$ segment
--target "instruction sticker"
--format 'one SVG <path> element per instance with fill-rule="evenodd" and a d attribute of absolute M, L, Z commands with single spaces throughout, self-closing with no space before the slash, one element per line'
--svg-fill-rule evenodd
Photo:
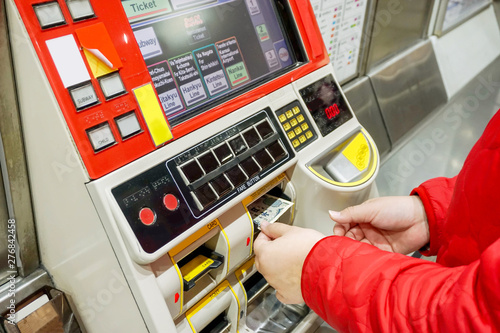
<path fill-rule="evenodd" d="M 216 43 L 217 50 L 225 68 L 230 81 L 233 87 L 238 85 L 250 79 L 241 53 L 236 39 L 237 38 L 233 37 L 226 40 Z"/>
<path fill-rule="evenodd" d="M 214 45 L 210 45 L 210 46 L 194 51 L 195 58 L 197 62 L 204 80 L 207 88 L 211 96 L 213 96 L 226 90 L 230 88 L 228 83 Z"/>
<path fill-rule="evenodd" d="M 168 60 L 170 66 L 187 106 L 189 106 L 207 99 L 207 95 L 204 88 L 198 71 L 196 67 L 193 55 L 188 53 Z"/>
<path fill-rule="evenodd" d="M 134 34 L 141 51 L 142 57 L 143 55 L 144 60 L 160 55 L 163 53 L 157 37 L 153 28 L 154 27 L 150 27 L 143 29 L 134 31 Z"/>
<path fill-rule="evenodd" d="M 149 66 L 148 67 L 149 72 L 161 103 L 163 109 L 166 115 L 169 115 L 175 112 L 183 110 L 184 106 L 180 96 L 180 94 L 175 83 L 175 81 L 166 61 L 165 61 Z"/>

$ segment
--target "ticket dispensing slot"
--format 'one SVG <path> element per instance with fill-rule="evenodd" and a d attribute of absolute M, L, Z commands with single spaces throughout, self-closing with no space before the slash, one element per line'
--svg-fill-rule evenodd
<path fill-rule="evenodd" d="M 260 273 L 256 271 L 253 264 L 253 259 L 242 266 L 241 270 L 236 272 L 237 277 L 242 283 L 247 299 L 245 325 L 255 333 L 264 332 L 274 332 L 279 333 L 292 332 L 303 320 L 310 312 L 310 310 L 305 304 L 299 305 L 287 305 L 280 303 L 276 297 L 276 291 L 271 287 Z"/>
<path fill-rule="evenodd" d="M 240 305 L 234 290 L 230 285 L 228 281 L 223 281 L 220 285 L 189 310 L 186 314 L 186 319 L 194 332 L 203 333 L 229 333 L 237 332 L 238 323 L 240 311 Z M 179 323 L 178 327 L 183 324 Z"/>
<path fill-rule="evenodd" d="M 247 305 L 250 306 L 254 301 L 258 297 L 269 287 L 268 283 L 260 273 L 256 272 L 246 280 L 243 284 L 245 290 L 247 295 Z"/>

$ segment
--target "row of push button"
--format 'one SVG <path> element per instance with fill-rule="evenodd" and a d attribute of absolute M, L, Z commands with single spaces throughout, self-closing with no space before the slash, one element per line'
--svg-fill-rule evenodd
<path fill-rule="evenodd" d="M 99 98 L 91 82 L 88 81 L 76 86 L 70 87 L 68 89 L 77 112 L 79 112 L 100 103 Z M 102 92 L 106 100 L 109 100 L 123 95 L 127 93 L 120 76 L 119 72 L 115 71 L 107 75 L 97 78 Z"/>
<path fill-rule="evenodd" d="M 267 138 L 274 134 L 274 130 L 266 120 L 254 126 L 253 126 L 239 134 L 210 150 L 183 164 L 180 168 L 185 178 L 185 183 L 190 184 L 200 179 L 204 176 L 214 171 L 223 165 L 225 165 L 244 152 L 254 147 Z"/>
<path fill-rule="evenodd" d="M 149 226 L 153 225 L 157 221 L 157 216 L 156 212 L 152 209 L 148 207 L 143 207 L 139 212 L 139 219 L 144 225 Z M 163 198 L 163 204 L 166 209 L 173 212 L 173 211 L 177 210 L 180 204 L 179 199 L 175 195 L 171 194 L 166 194 Z"/>
<path fill-rule="evenodd" d="M 116 140 L 111 130 L 109 123 L 105 122 L 86 130 L 87 134 L 94 150 L 96 152 L 115 144 Z M 142 130 L 134 110 L 130 112 L 115 118 L 115 122 L 120 134 L 122 140 L 127 139 L 143 131 Z"/>
<path fill-rule="evenodd" d="M 236 134 L 226 139 L 221 143 L 201 153 L 180 165 L 179 169 L 185 184 L 191 188 L 190 192 L 197 206 L 201 211 L 229 192 L 271 165 L 275 162 L 280 160 L 286 156 L 286 151 L 278 140 L 271 139 L 277 133 L 266 118 L 255 124 L 242 129 Z"/>
<path fill-rule="evenodd" d="M 305 147 L 306 143 L 312 142 L 316 137 L 316 135 L 310 124 L 308 120 L 303 114 L 298 103 L 295 102 L 290 105 L 277 111 L 276 113 L 281 124 L 286 133 L 286 134 L 293 146 L 296 150 Z"/>
<path fill-rule="evenodd" d="M 278 141 L 274 141 L 269 145 L 239 163 L 223 173 L 214 178 L 208 182 L 203 184 L 192 192 L 193 197 L 197 200 L 201 207 L 198 208 L 203 209 L 214 203 L 217 199 L 228 193 L 233 189 L 241 185 L 246 181 L 275 162 L 279 161 L 286 156 L 286 152 Z"/>
<path fill-rule="evenodd" d="M 58 26 L 65 25 L 66 23 L 62 10 L 57 1 L 47 2 L 33 5 L 33 8 L 38 19 L 40 25 L 42 29 L 46 29 Z M 66 0 L 66 4 L 74 21 L 79 21 L 95 17 L 94 11 L 89 0 Z"/>

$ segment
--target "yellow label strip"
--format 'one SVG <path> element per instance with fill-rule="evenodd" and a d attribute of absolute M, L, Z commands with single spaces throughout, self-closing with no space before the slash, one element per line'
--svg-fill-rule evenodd
<path fill-rule="evenodd" d="M 150 83 L 138 88 L 132 89 L 149 130 L 155 146 L 161 145 L 171 140 L 173 136 L 168 123 L 154 91 L 153 87 Z"/>

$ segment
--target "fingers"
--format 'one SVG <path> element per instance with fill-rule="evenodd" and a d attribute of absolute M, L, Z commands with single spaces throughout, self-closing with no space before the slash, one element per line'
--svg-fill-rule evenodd
<path fill-rule="evenodd" d="M 275 239 L 280 237 L 290 230 L 292 227 L 288 225 L 281 223 L 276 223 L 270 224 L 266 222 L 265 223 L 261 223 L 261 234 L 263 233 L 269 237 L 271 239 Z"/>
<path fill-rule="evenodd" d="M 336 223 L 333 229 L 333 234 L 337 236 L 345 236 L 346 232 L 349 230 L 350 226 L 350 224 L 346 224 Z"/>
<path fill-rule="evenodd" d="M 259 254 L 261 250 L 263 245 L 272 240 L 272 239 L 268 237 L 265 233 L 261 232 L 258 236 L 254 241 L 254 251 L 257 256 Z"/>
<path fill-rule="evenodd" d="M 355 240 L 360 241 L 365 238 L 365 234 L 364 232 L 359 225 L 356 226 L 348 230 L 345 235 L 347 237 Z"/>

